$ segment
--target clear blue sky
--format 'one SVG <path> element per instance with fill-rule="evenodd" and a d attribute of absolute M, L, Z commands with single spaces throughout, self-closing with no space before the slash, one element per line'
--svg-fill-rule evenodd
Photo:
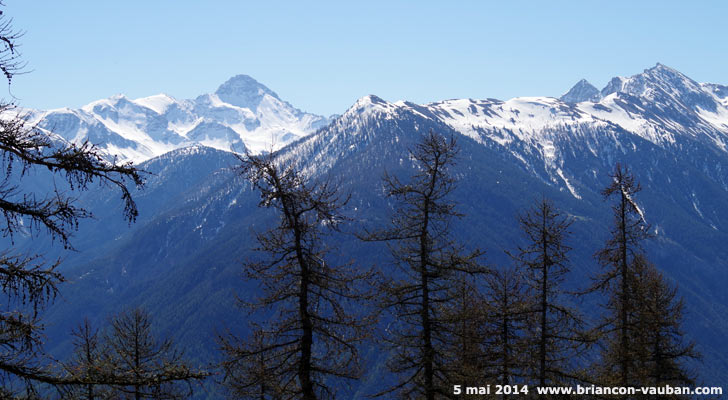
<path fill-rule="evenodd" d="M 509 98 L 517 96 L 559 96 L 584 77 L 601 89 L 612 76 L 630 76 L 659 62 L 680 70 L 697 81 L 728 84 L 728 2 L 662 1 L 336 1 L 328 2 L 286 1 L 144 0 L 109 1 L 5 0 L 5 14 L 14 19 L 14 26 L 25 31 L 21 51 L 31 73 L 16 78 L 11 88 L 20 105 L 37 108 L 75 107 L 121 92 L 133 98 L 164 92 L 180 99 L 214 91 L 225 79 L 237 74 L 249 74 L 301 109 L 320 114 L 341 113 L 362 95 L 375 94 L 391 101 L 403 99 L 421 103 L 451 98 Z"/>

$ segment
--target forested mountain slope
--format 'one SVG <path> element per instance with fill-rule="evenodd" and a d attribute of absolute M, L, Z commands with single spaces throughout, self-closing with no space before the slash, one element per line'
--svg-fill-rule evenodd
<path fill-rule="evenodd" d="M 352 219 L 342 235 L 330 239 L 338 245 L 341 260 L 388 269 L 387 249 L 378 245 L 361 243 L 351 233 L 383 224 L 390 210 L 380 181 L 384 172 L 407 177 L 413 164 L 406 151 L 430 130 L 456 138 L 462 150 L 456 169 L 459 184 L 454 196 L 464 217 L 455 228 L 459 240 L 487 251 L 487 261 L 497 267 L 511 262 L 503 252 L 522 242 L 515 215 L 545 195 L 575 219 L 571 239 L 572 287 L 584 287 L 598 268 L 592 254 L 602 246 L 612 222 L 609 207 L 599 192 L 609 183 L 608 174 L 617 162 L 629 166 L 644 188 L 636 199 L 654 235 L 645 248 L 651 259 L 679 288 L 687 303 L 686 329 L 704 355 L 700 376 L 707 383 L 717 384 L 728 377 L 728 348 L 723 340 L 728 334 L 728 251 L 724 245 L 728 239 L 728 88 L 718 85 L 696 83 L 680 73 L 660 64 L 630 78 L 616 78 L 597 94 L 582 82 L 564 98 L 518 98 L 510 100 L 451 100 L 423 105 L 389 101 L 366 95 L 328 125 L 283 147 L 277 154 L 281 162 L 296 163 L 311 177 L 334 177 L 351 196 L 347 211 Z M 202 146 L 178 149 L 140 164 L 151 172 L 146 189 L 136 194 L 141 214 L 137 223 L 130 226 L 109 217 L 117 198 L 101 189 L 78 200 L 92 209 L 98 220 L 82 224 L 73 241 L 78 253 L 63 252 L 63 271 L 71 282 L 62 288 L 62 297 L 47 313 L 49 344 L 60 354 L 67 349 L 70 329 L 85 315 L 100 323 L 113 311 L 139 304 L 151 311 L 164 334 L 173 335 L 191 354 L 206 362 L 216 358 L 215 333 L 226 326 L 241 331 L 247 316 L 235 307 L 236 297 L 249 295 L 256 285 L 242 281 L 241 261 L 255 256 L 253 233 L 270 225 L 272 216 L 257 208 L 258 196 L 235 172 L 236 159 L 231 153 Z M 593 318 L 599 311 L 593 298 L 582 305 Z M 39 240 L 29 244 L 18 239 L 19 246 L 50 245 Z M 376 380 L 369 376 L 366 384 L 376 386 Z"/>

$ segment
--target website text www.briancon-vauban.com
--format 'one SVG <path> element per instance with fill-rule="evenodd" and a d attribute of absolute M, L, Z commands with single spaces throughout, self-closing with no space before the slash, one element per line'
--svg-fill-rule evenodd
<path fill-rule="evenodd" d="M 652 386 L 636 387 L 583 385 L 569 386 L 546 386 L 542 387 L 538 386 L 529 388 L 529 385 L 497 385 L 475 386 L 453 385 L 453 394 L 458 395 L 482 395 L 486 394 L 527 395 L 530 391 L 534 391 L 540 395 L 631 395 L 639 394 L 646 395 L 723 395 L 722 387 L 695 387 L 695 388 L 680 386 Z"/>

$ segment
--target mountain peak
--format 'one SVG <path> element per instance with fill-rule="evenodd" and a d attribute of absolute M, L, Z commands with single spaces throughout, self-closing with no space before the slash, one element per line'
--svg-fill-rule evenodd
<path fill-rule="evenodd" d="M 634 75 L 628 78 L 618 77 L 613 78 L 601 92 L 603 97 L 613 93 L 624 93 L 634 96 L 646 98 L 652 102 L 667 103 L 677 101 L 691 108 L 697 107 L 714 112 L 716 105 L 711 95 L 706 92 L 699 84 L 680 72 L 658 62 L 654 67 L 645 70 L 640 74 Z"/>
<path fill-rule="evenodd" d="M 362 113 L 367 111 L 391 109 L 395 108 L 395 105 L 375 95 L 370 94 L 362 97 L 357 100 L 350 108 L 346 113 L 354 112 L 358 113 Z"/>
<path fill-rule="evenodd" d="M 388 104 L 388 102 L 377 96 L 372 94 L 361 97 L 357 100 L 356 104 L 362 104 L 360 105 L 371 104 L 378 104 L 383 105 Z"/>
<path fill-rule="evenodd" d="M 637 75 L 638 76 L 642 75 L 657 80 L 665 81 L 670 84 L 684 85 L 684 82 L 687 81 L 692 82 L 692 80 L 688 77 L 677 70 L 660 63 L 657 63 L 654 67 L 644 70 L 643 74 Z"/>
<path fill-rule="evenodd" d="M 219 86 L 215 93 L 222 101 L 240 107 L 255 110 L 265 96 L 268 95 L 276 99 L 280 100 L 277 94 L 267 87 L 248 75 L 241 74 L 231 78 Z"/>
<path fill-rule="evenodd" d="M 657 62 L 655 66 L 651 68 L 645 70 L 646 73 L 652 71 L 662 72 L 666 72 L 674 74 L 678 74 L 682 75 L 680 72 L 672 68 L 658 62 Z"/>
<path fill-rule="evenodd" d="M 82 106 L 82 110 L 89 111 L 100 107 L 101 108 L 116 107 L 124 104 L 130 101 L 124 94 L 115 94 L 107 98 L 97 100 Z"/>
<path fill-rule="evenodd" d="M 397 109 L 397 105 L 389 102 L 375 95 L 370 94 L 360 98 L 351 106 L 338 118 L 339 120 L 348 121 L 359 119 L 365 119 L 384 112 L 391 112 Z"/>
<path fill-rule="evenodd" d="M 578 103 L 588 101 L 597 102 L 601 98 L 599 90 L 591 84 L 586 79 L 582 79 L 574 85 L 568 92 L 560 97 L 561 100 L 567 103 Z"/>

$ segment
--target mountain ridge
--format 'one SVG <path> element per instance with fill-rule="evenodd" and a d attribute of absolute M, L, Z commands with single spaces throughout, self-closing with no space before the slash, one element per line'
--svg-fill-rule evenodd
<path fill-rule="evenodd" d="M 414 165 L 407 151 L 429 130 L 456 137 L 462 152 L 453 174 L 461 181 L 453 195 L 466 219 L 457 223 L 454 233 L 465 245 L 485 248 L 489 265 L 508 266 L 511 261 L 503 251 L 519 243 L 516 216 L 542 195 L 552 199 L 565 214 L 574 218 L 573 267 L 569 285 L 581 288 L 598 269 L 592 256 L 606 238 L 612 217 L 601 194 L 617 161 L 630 167 L 644 188 L 636 199 L 655 237 L 645 246 L 649 256 L 686 298 L 688 336 L 696 339 L 705 355 L 705 366 L 697 366 L 710 384 L 728 379 L 728 359 L 723 337 L 728 336 L 728 263 L 728 252 L 723 245 L 728 239 L 728 153 L 712 139 L 726 136 L 719 126 L 702 120 L 700 111 L 686 103 L 683 96 L 659 97 L 659 102 L 618 90 L 596 103 L 569 104 L 552 97 L 524 97 L 504 101 L 457 99 L 420 105 L 405 101 L 389 102 L 374 95 L 363 96 L 331 123 L 282 147 L 274 155 L 280 163 L 296 164 L 311 178 L 333 177 L 351 197 L 347 211 L 358 225 L 347 228 L 354 231 L 364 226 L 380 226 L 388 217 L 381 179 L 384 172 L 405 179 Z M 199 146 L 154 157 L 139 166 L 153 171 L 147 191 L 137 193 L 142 213 L 136 226 L 110 222 L 117 199 L 106 191 L 90 192 L 78 200 L 100 217 L 81 228 L 76 242 L 81 253 L 69 256 L 61 268 L 73 284 L 64 289 L 64 302 L 55 303 L 48 313 L 49 337 L 68 339 L 74 316 L 93 315 L 98 322 L 123 306 L 143 305 L 159 316 L 162 333 L 173 335 L 202 359 L 215 355 L 214 331 L 222 320 L 241 328 L 247 318 L 234 308 L 235 295 L 244 295 L 256 288 L 240 279 L 242 261 L 255 258 L 253 235 L 271 224 L 273 215 L 256 207 L 260 197 L 232 168 L 236 159 L 228 152 Z M 336 238 L 338 261 L 371 263 L 387 268 L 391 263 L 383 249 L 357 242 L 352 234 Z M 378 378 L 371 374 L 362 393 L 377 393 Z M 719 85 L 699 85 L 718 102 Z M 584 307 L 597 314 L 598 305 L 591 303 Z"/>
<path fill-rule="evenodd" d="M 585 151 L 612 159 L 622 144 L 616 137 L 635 137 L 665 148 L 679 149 L 693 146 L 696 141 L 705 144 L 714 151 L 725 154 L 728 137 L 728 109 L 719 96 L 721 85 L 699 84 L 671 68 L 660 64 L 630 78 L 617 78 L 623 87 L 594 102 L 589 100 L 573 103 L 550 97 L 519 97 L 504 101 L 495 99 L 480 100 L 468 99 L 447 100 L 420 105 L 404 101 L 390 102 L 373 95 L 362 97 L 344 113 L 341 120 L 335 120 L 332 124 L 347 126 L 349 130 L 356 130 L 366 118 L 383 113 L 384 119 L 394 118 L 406 110 L 439 122 L 483 144 L 500 148 L 522 162 L 525 168 L 539 175 L 546 181 L 559 184 L 578 198 L 578 190 L 564 167 L 566 156 L 560 144 L 572 141 L 584 141 Z M 724 187 L 728 188 L 728 179 L 720 172 L 721 166 L 705 166 Z M 611 147 L 603 147 L 606 141 Z M 709 99 L 710 105 L 704 106 Z"/>
<path fill-rule="evenodd" d="M 213 92 L 187 100 L 178 100 L 164 93 L 135 99 L 120 94 L 92 102 L 76 110 L 68 108 L 45 111 L 29 110 L 31 121 L 46 132 L 52 132 L 71 142 L 87 140 L 100 146 L 106 154 L 119 160 L 141 162 L 174 149 L 197 143 L 227 151 L 260 153 L 279 149 L 291 142 L 311 134 L 353 110 L 367 111 L 369 105 L 383 107 L 407 107 L 422 114 L 449 120 L 451 125 L 477 138 L 493 128 L 513 132 L 491 140 L 508 142 L 528 136 L 534 141 L 538 130 L 559 126 L 573 126 L 580 123 L 598 124 L 604 121 L 636 133 L 655 143 L 674 143 L 676 133 L 689 132 L 696 137 L 706 136 L 725 151 L 728 133 L 728 86 L 711 83 L 698 83 L 676 70 L 659 63 L 631 77 L 614 77 L 601 91 L 583 79 L 558 99 L 550 97 L 517 97 L 507 100 L 487 99 L 483 100 L 455 99 L 419 105 L 406 101 L 388 102 L 374 95 L 363 96 L 343 113 L 328 118 L 301 111 L 280 98 L 278 94 L 248 75 L 236 75 L 225 81 Z"/>
<path fill-rule="evenodd" d="M 179 100 L 164 93 L 131 100 L 122 93 L 94 101 L 77 109 L 63 108 L 45 111 L 37 110 L 22 110 L 32 124 L 43 131 L 67 141 L 78 143 L 87 140 L 97 145 L 108 157 L 123 161 L 141 162 L 178 148 L 199 143 L 219 150 L 257 153 L 277 150 L 293 140 L 311 133 L 329 122 L 328 118 L 302 111 L 283 100 L 273 91 L 246 75 L 236 75 L 220 85 L 215 92 L 201 95 L 193 99 Z"/>

